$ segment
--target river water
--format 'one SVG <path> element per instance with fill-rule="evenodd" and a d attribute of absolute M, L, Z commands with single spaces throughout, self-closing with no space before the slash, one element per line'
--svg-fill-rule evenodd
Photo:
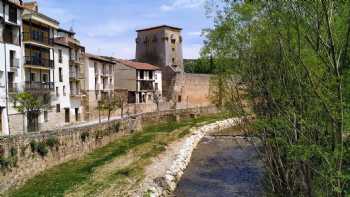
<path fill-rule="evenodd" d="M 245 139 L 240 137 L 233 138 L 231 137 L 221 137 L 217 138 L 209 137 L 205 137 L 201 142 L 193 154 L 189 165 L 180 181 L 174 194 L 177 197 L 256 197 L 263 196 L 263 180 L 264 172 L 262 164 L 258 158 L 255 147 Z"/>

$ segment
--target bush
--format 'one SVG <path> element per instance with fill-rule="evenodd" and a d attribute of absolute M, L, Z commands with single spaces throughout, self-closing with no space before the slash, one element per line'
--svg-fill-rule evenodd
<path fill-rule="evenodd" d="M 51 137 L 46 140 L 46 145 L 50 147 L 50 149 L 51 149 L 58 145 L 59 143 L 58 139 L 53 137 Z"/>
<path fill-rule="evenodd" d="M 16 157 L 17 155 L 17 149 L 13 147 L 11 147 L 10 152 L 11 157 Z"/>
<path fill-rule="evenodd" d="M 9 160 L 5 158 L 2 156 L 0 158 L 0 166 L 2 170 L 7 169 L 9 168 L 10 164 Z"/>
<path fill-rule="evenodd" d="M 32 153 L 35 153 L 37 151 L 38 147 L 38 143 L 34 140 L 33 139 L 30 143 L 30 145 Z"/>
<path fill-rule="evenodd" d="M 48 153 L 48 149 L 46 143 L 42 142 L 38 144 L 37 149 L 38 154 L 43 157 L 47 155 Z"/>
<path fill-rule="evenodd" d="M 86 138 L 89 138 L 90 134 L 87 132 L 83 132 L 80 137 L 81 137 L 82 142 L 84 142 L 88 139 Z"/>
<path fill-rule="evenodd" d="M 120 122 L 116 122 L 116 124 L 115 122 L 113 126 L 113 130 L 115 133 L 119 132 L 120 128 Z"/>

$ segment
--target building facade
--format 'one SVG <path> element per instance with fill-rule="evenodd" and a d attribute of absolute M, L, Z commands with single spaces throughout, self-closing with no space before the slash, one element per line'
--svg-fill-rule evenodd
<path fill-rule="evenodd" d="M 82 99 L 82 103 L 84 110 L 84 119 L 89 120 L 98 116 L 97 106 L 99 101 L 106 99 L 114 93 L 115 87 L 114 88 L 115 80 L 115 62 L 107 58 L 96 55 L 86 53 L 84 59 L 84 84 L 82 87 L 82 91 L 84 92 L 84 96 Z"/>
<path fill-rule="evenodd" d="M 115 86 L 117 90 L 128 90 L 128 103 L 152 103 L 160 101 L 162 97 L 162 74 L 159 68 L 150 64 L 123 60 L 116 60 L 117 64 L 116 76 L 116 81 Z M 157 101 L 154 100 L 157 99 Z"/>
<path fill-rule="evenodd" d="M 10 112 L 11 113 L 11 106 L 9 103 L 11 99 L 10 95 L 19 91 L 22 87 L 22 80 L 23 75 L 22 66 L 22 52 L 21 43 L 22 21 L 22 1 L 16 0 L 9 0 L 5 1 L 0 1 L 0 17 L 2 22 L 0 25 L 0 92 L 0 133 L 4 135 L 10 134 L 9 117 Z"/>
<path fill-rule="evenodd" d="M 74 37 L 75 33 L 71 31 L 69 31 L 62 29 L 58 29 L 55 38 L 55 55 L 54 55 L 56 64 L 55 65 L 55 99 L 52 103 L 55 109 L 55 113 L 61 113 L 64 117 L 61 122 L 68 123 L 72 123 L 77 122 L 81 120 L 81 114 L 80 116 L 82 110 L 81 101 L 82 94 L 81 87 L 84 78 L 83 73 L 84 68 L 83 63 L 83 59 L 85 51 L 85 47 L 81 46 L 79 41 Z"/>
<path fill-rule="evenodd" d="M 184 73 L 183 62 L 182 42 L 183 40 L 181 34 L 181 28 L 164 25 L 160 26 L 137 30 L 136 47 L 136 60 L 140 62 L 144 62 L 159 66 L 162 72 L 162 82 L 163 80 L 162 89 L 164 97 L 168 100 L 178 100 L 178 97 L 181 97 L 181 90 L 183 86 L 182 82 L 183 74 Z"/>

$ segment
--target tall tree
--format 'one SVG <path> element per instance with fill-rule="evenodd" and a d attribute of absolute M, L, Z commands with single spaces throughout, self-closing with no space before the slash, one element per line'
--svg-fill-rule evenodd
<path fill-rule="evenodd" d="M 272 190 L 275 194 L 283 196 L 343 196 L 349 193 L 349 143 L 347 138 L 349 130 L 349 97 L 349 58 L 350 12 L 350 1 L 319 0 L 315 1 L 242 1 L 226 0 L 220 2 L 215 19 L 215 26 L 212 30 L 208 30 L 206 45 L 203 51 L 203 56 L 209 57 L 213 55 L 216 60 L 230 61 L 232 65 L 223 71 L 231 76 L 239 75 L 240 82 L 232 84 L 232 77 L 222 78 L 231 89 L 225 87 L 224 98 L 224 104 L 233 114 L 242 115 L 254 115 L 256 120 L 251 128 L 262 139 L 265 159 Z M 238 94 L 243 88 L 246 96 Z M 243 103 L 249 103 L 250 108 L 246 108 Z"/>

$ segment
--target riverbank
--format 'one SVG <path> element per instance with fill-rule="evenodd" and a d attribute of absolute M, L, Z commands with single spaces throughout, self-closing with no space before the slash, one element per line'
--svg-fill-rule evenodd
<path fill-rule="evenodd" d="M 166 196 L 171 194 L 175 189 L 177 184 L 184 172 L 190 161 L 191 157 L 193 151 L 204 136 L 212 132 L 215 132 L 229 128 L 239 124 L 240 120 L 241 119 L 236 118 L 230 119 L 216 122 L 211 124 L 206 125 L 190 130 L 189 135 L 175 143 L 171 144 L 163 154 L 156 158 L 154 158 L 152 164 L 147 167 L 145 172 L 146 176 L 139 189 L 137 193 L 134 194 L 134 196 L 153 196 L 151 197 L 160 196 Z"/>
<path fill-rule="evenodd" d="M 188 134 L 193 127 L 198 127 L 204 124 L 209 124 L 223 118 L 220 114 L 196 118 L 184 119 L 179 122 L 174 121 L 160 122 L 150 125 L 144 127 L 143 131 L 138 132 L 122 138 L 113 142 L 106 146 L 96 150 L 89 154 L 81 158 L 64 163 L 43 172 L 28 181 L 22 187 L 10 191 L 7 195 L 15 197 L 26 196 L 132 196 L 145 177 L 145 166 L 148 166 L 153 162 L 150 160 L 166 150 L 168 145 L 182 138 Z"/>
<path fill-rule="evenodd" d="M 230 136 L 223 136 L 219 137 L 205 136 L 192 154 L 191 160 L 176 188 L 174 195 L 177 197 L 224 197 L 228 196 L 233 197 L 251 197 L 264 196 L 264 188 L 263 184 L 264 178 L 264 167 L 257 153 L 255 144 L 259 144 L 257 139 L 253 138 L 246 138 L 238 136 L 234 137 Z"/>

